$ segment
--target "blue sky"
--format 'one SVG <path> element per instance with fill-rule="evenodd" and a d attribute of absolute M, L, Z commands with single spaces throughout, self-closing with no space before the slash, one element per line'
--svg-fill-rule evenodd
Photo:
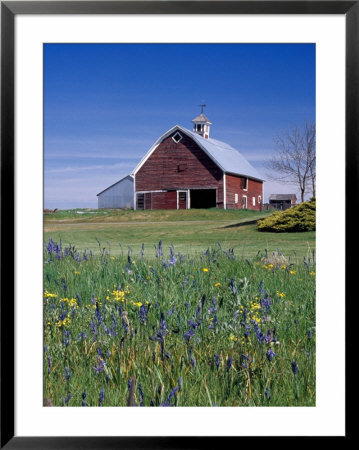
<path fill-rule="evenodd" d="M 202 101 L 206 103 L 205 113 L 212 122 L 211 137 L 226 142 L 241 152 L 266 179 L 268 172 L 264 164 L 275 152 L 274 136 L 315 119 L 315 45 L 309 44 L 44 44 L 44 208 L 64 208 L 98 207 L 96 194 L 131 172 L 139 161 L 160 135 L 176 124 L 192 129 L 191 120 L 199 114 Z M 293 187 L 266 181 L 264 185 L 264 201 L 272 193 L 297 192 Z"/>

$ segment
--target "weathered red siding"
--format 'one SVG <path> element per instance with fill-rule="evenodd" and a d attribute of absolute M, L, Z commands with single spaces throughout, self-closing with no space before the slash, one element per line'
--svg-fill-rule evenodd
<path fill-rule="evenodd" d="M 243 201 L 242 203 L 243 196 L 247 196 L 247 209 L 260 210 L 263 204 L 263 183 L 259 181 L 248 179 L 247 190 L 242 188 L 243 177 L 238 176 L 234 175 L 226 174 L 226 191 L 227 209 L 239 209 L 243 208 Z M 235 194 L 238 194 L 238 203 L 235 203 Z M 253 206 L 253 197 L 255 197 L 255 206 Z M 259 203 L 259 195 L 261 198 L 261 203 Z"/>
<path fill-rule="evenodd" d="M 171 135 L 162 142 L 145 162 L 136 174 L 135 179 L 136 192 L 143 191 L 190 189 L 201 188 L 212 189 L 217 189 L 217 206 L 223 209 L 223 172 L 192 139 L 184 134 L 181 141 L 177 143 L 173 140 Z M 177 209 L 177 194 L 175 192 L 170 195 L 162 195 L 165 193 L 152 193 L 152 209 Z M 155 198 L 162 199 L 157 201 Z"/>
<path fill-rule="evenodd" d="M 166 192 L 155 192 L 151 193 L 152 201 L 152 209 L 177 209 L 177 192 L 175 191 L 170 191 Z"/>

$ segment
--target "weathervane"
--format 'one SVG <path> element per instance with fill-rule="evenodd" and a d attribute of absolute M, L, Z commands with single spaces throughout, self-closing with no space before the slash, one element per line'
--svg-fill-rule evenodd
<path fill-rule="evenodd" d="M 200 104 L 201 108 L 201 113 L 202 115 L 204 111 L 204 107 L 208 106 L 205 104 L 204 104 L 203 100 L 201 106 Z"/>

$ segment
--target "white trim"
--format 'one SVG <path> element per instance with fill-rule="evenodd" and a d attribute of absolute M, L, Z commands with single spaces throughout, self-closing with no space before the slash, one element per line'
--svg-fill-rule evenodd
<path fill-rule="evenodd" d="M 178 131 L 172 136 L 172 139 L 176 144 L 181 141 L 183 137 L 181 133 Z M 180 137 L 178 140 L 178 141 L 173 138 L 177 135 L 181 136 Z"/>
<path fill-rule="evenodd" d="M 238 204 L 239 197 L 238 193 L 235 193 L 234 196 L 234 203 L 237 204 Z"/>
<path fill-rule="evenodd" d="M 186 193 L 186 210 L 188 206 L 188 190 L 178 190 L 176 191 L 177 193 L 177 210 L 179 210 L 179 193 L 182 192 Z"/>
<path fill-rule="evenodd" d="M 247 195 L 243 195 L 242 198 L 242 209 L 248 209 L 248 202 Z M 244 198 L 245 200 L 245 205 L 244 207 L 243 200 Z"/>
<path fill-rule="evenodd" d="M 143 191 L 137 191 L 135 192 L 136 194 L 141 193 L 139 194 L 151 193 L 166 192 L 170 191 L 168 190 L 147 190 Z"/>
<path fill-rule="evenodd" d="M 246 181 L 246 188 L 243 188 L 243 191 L 248 191 L 248 177 L 247 176 L 243 176 L 243 177 Z"/>
<path fill-rule="evenodd" d="M 136 179 L 134 174 L 133 178 L 134 182 L 134 210 L 137 210 L 136 205 L 137 196 L 136 195 Z"/>
<path fill-rule="evenodd" d="M 226 188 L 226 174 L 227 173 L 223 172 L 223 209 L 226 209 L 227 204 L 226 199 L 226 193 L 227 195 Z"/>

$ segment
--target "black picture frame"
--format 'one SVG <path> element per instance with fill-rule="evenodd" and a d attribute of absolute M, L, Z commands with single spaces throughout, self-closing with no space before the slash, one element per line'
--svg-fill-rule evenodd
<path fill-rule="evenodd" d="M 359 92 L 359 1 L 237 1 L 135 1 L 1 1 L 1 209 L 0 213 L 1 227 L 1 403 L 1 434 L 0 447 L 8 449 L 73 449 L 156 448 L 198 448 L 210 445 L 226 445 L 231 438 L 223 437 L 85 437 L 26 437 L 14 435 L 15 416 L 14 367 L 14 285 L 15 278 L 14 267 L 14 200 L 14 112 L 14 30 L 15 16 L 19 14 L 201 14 L 253 14 L 336 14 L 345 15 L 346 25 L 346 159 L 345 189 L 347 194 L 345 199 L 346 217 L 346 252 L 345 261 L 348 268 L 350 255 L 348 248 L 354 249 L 357 239 L 354 232 L 355 220 L 349 220 L 350 210 L 358 204 Z M 346 298 L 354 283 L 346 272 Z M 345 437 L 349 437 L 348 425 Z"/>

